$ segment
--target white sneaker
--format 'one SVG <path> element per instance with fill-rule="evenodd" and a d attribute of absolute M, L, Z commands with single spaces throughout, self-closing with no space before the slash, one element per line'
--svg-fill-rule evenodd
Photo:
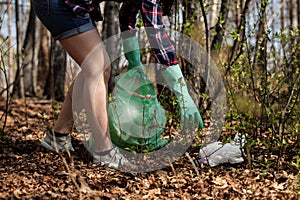
<path fill-rule="evenodd" d="M 70 151 L 74 151 L 74 149 L 71 142 L 71 135 L 69 134 L 65 136 L 60 136 L 60 137 L 53 135 L 51 130 L 49 129 L 47 129 L 47 131 L 46 135 L 42 141 L 41 140 L 41 145 L 49 150 L 57 152 L 62 151 L 60 152 Z"/>
<path fill-rule="evenodd" d="M 117 147 L 115 147 L 110 150 L 106 152 L 100 153 L 93 153 L 93 165 L 96 166 L 107 166 L 116 169 L 132 170 L 136 169 L 136 166 L 126 159 L 119 151 Z"/>

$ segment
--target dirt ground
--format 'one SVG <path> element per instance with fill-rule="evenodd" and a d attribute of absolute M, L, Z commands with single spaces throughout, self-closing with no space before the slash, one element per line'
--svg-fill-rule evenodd
<path fill-rule="evenodd" d="M 299 175 L 287 167 L 276 171 L 272 168 L 261 168 L 258 162 L 253 168 L 249 169 L 247 162 L 236 165 L 225 164 L 212 168 L 205 166 L 201 166 L 195 169 L 189 159 L 184 155 L 169 166 L 153 172 L 145 173 L 126 173 L 105 167 L 92 167 L 92 157 L 85 152 L 82 145 L 76 139 L 72 141 L 76 151 L 70 155 L 54 153 L 47 150 L 40 145 L 40 141 L 43 137 L 47 126 L 52 126 L 59 109 L 54 108 L 51 103 L 33 99 L 27 99 L 26 101 L 14 100 L 9 108 L 9 113 L 4 131 L 5 135 L 0 140 L 0 199 L 273 199 L 300 199 L 300 179 Z M 0 107 L 1 129 L 4 122 L 5 101 L 1 101 Z M 197 147 L 191 147 L 188 151 L 192 158 L 196 158 L 199 150 Z"/>

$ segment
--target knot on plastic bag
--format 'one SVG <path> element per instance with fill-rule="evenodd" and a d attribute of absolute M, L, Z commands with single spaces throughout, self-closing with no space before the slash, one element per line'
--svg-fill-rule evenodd
<path fill-rule="evenodd" d="M 237 133 L 234 138 L 234 140 L 228 143 L 224 144 L 220 142 L 215 142 L 208 145 L 200 149 L 199 154 L 199 162 L 204 164 L 208 164 L 209 166 L 214 167 L 220 164 L 225 163 L 229 163 L 233 164 L 242 163 L 244 160 L 242 156 L 242 150 L 241 150 L 245 144 L 245 135 L 240 134 L 242 133 Z"/>

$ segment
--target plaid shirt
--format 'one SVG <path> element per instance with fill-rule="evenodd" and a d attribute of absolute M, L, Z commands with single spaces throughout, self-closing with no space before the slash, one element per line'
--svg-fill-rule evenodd
<path fill-rule="evenodd" d="M 147 32 L 147 33 L 151 47 L 153 47 L 153 52 L 156 59 L 158 63 L 168 66 L 172 66 L 173 65 L 178 64 L 178 60 L 176 58 L 174 45 L 171 42 L 169 37 L 165 31 L 165 27 L 162 21 L 162 13 L 159 4 L 159 0 L 125 0 L 123 3 L 119 13 L 120 23 L 121 32 L 135 29 L 137 16 L 138 12 L 140 11 L 143 22 L 145 27 L 151 28 Z M 131 35 L 126 37 L 135 36 L 135 31 L 131 31 Z"/>
<path fill-rule="evenodd" d="M 100 8 L 99 3 L 101 1 L 87 0 L 65 0 L 65 4 L 71 8 L 75 14 L 76 14 L 86 19 L 90 17 L 94 20 L 97 21 L 102 21 L 103 19 Z"/>
<path fill-rule="evenodd" d="M 159 4 L 159 0 L 114 0 L 118 2 L 123 2 L 122 6 L 119 13 L 121 31 L 134 30 L 136 25 L 136 20 L 138 12 L 140 11 L 145 28 L 149 27 L 151 31 L 147 32 L 151 47 L 153 47 L 153 52 L 156 59 L 158 63 L 169 66 L 173 65 L 178 64 L 175 53 L 175 48 L 166 32 L 164 31 L 165 27 L 162 21 L 162 13 Z M 65 0 L 65 2 L 76 14 L 88 19 L 90 16 L 93 20 L 98 21 L 103 20 L 103 19 L 99 5 L 99 3 L 106 0 Z M 130 36 L 134 36 L 136 31 L 132 31 Z"/>

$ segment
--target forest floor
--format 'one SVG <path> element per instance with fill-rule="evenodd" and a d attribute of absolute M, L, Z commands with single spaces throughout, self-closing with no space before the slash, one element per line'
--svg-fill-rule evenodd
<path fill-rule="evenodd" d="M 27 99 L 26 102 L 19 100 L 14 100 L 9 107 L 9 112 L 5 134 L 0 140 L 0 199 L 300 199 L 300 179 L 299 175 L 287 167 L 277 170 L 270 168 L 263 168 L 258 164 L 249 169 L 248 164 L 244 163 L 235 165 L 225 164 L 212 168 L 205 166 L 199 166 L 199 176 L 188 158 L 184 155 L 169 166 L 153 172 L 145 173 L 126 173 L 105 167 L 93 167 L 91 157 L 82 150 L 82 145 L 74 139 L 73 143 L 76 151 L 70 155 L 54 153 L 47 150 L 40 145 L 40 141 L 43 137 L 47 126 L 52 126 L 58 111 L 49 103 L 42 102 L 35 99 Z M 0 105 L 1 127 L 4 121 L 5 102 L 1 101 Z M 193 158 L 197 157 L 199 149 L 192 146 L 188 151 Z"/>

